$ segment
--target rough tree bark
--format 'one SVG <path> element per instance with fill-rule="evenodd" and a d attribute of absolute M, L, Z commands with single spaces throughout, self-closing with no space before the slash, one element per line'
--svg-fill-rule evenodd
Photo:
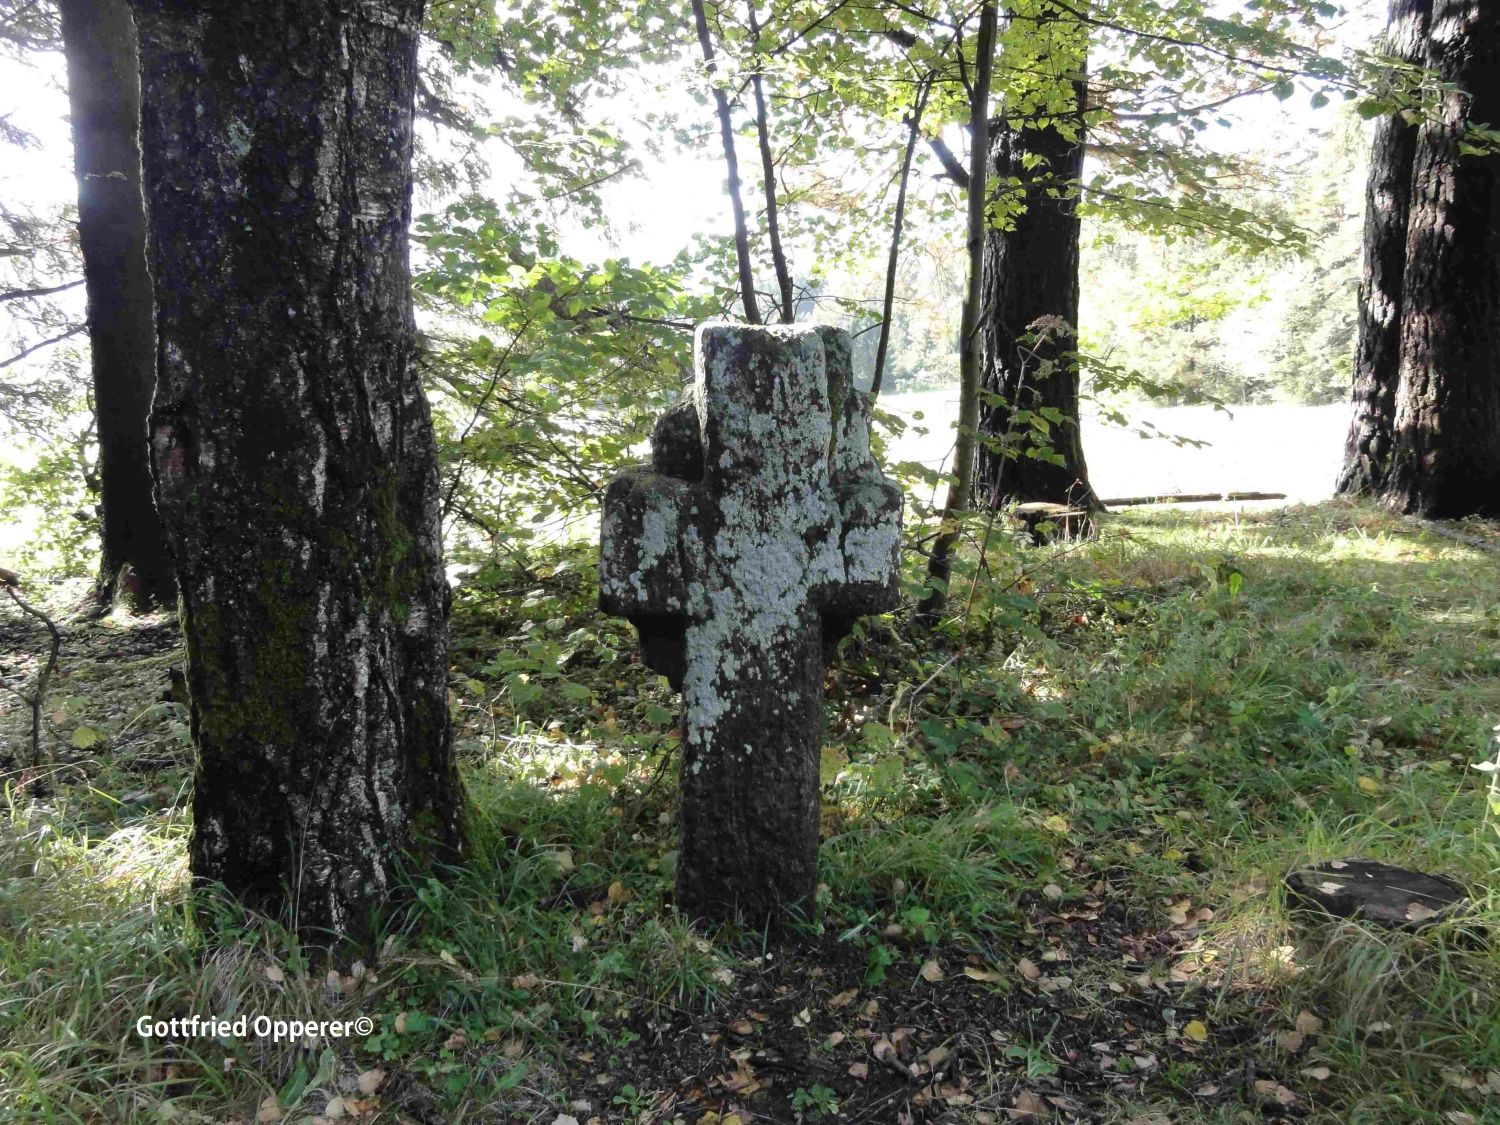
<path fill-rule="evenodd" d="M 253 6 L 206 0 L 133 0 L 140 34 L 145 166 L 152 270 L 156 281 L 159 384 L 150 424 L 157 489 L 181 586 L 192 730 L 197 752 L 191 865 L 197 879 L 219 881 L 253 907 L 288 916 L 302 933 L 368 938 L 374 909 L 397 888 L 401 857 L 456 859 L 461 847 L 461 792 L 454 765 L 446 683 L 448 592 L 442 569 L 436 453 L 429 412 L 416 372 L 408 259 L 413 91 L 422 0 L 274 0 Z"/>
<path fill-rule="evenodd" d="M 101 561 L 98 596 L 105 606 L 118 595 L 137 609 L 174 602 L 176 592 L 161 523 L 153 501 L 147 423 L 155 377 L 154 309 L 146 256 L 139 146 L 139 84 L 134 27 L 128 0 L 58 0 L 68 78 L 78 196 L 80 244 L 84 260 L 99 454 Z"/>
<path fill-rule="evenodd" d="M 992 509 L 1011 501 L 1049 501 L 1092 510 L 1099 505 L 1089 481 L 1079 425 L 1079 371 L 1073 357 L 1079 306 L 1079 219 L 1076 208 L 1085 152 L 1086 77 L 1084 51 L 1059 50 L 1062 73 L 1071 80 L 1073 109 L 1065 128 L 1023 120 L 1001 120 L 991 137 L 990 170 L 997 193 L 1010 193 L 1009 209 L 1020 208 L 1009 228 L 991 226 L 986 233 L 983 273 L 983 372 L 974 486 L 976 503 Z M 1038 414 L 1049 407 L 1063 420 L 1051 422 L 1043 438 L 1022 413 Z M 1040 320 L 1052 327 L 1032 327 Z"/>
<path fill-rule="evenodd" d="M 1420 127 L 1414 161 L 1401 326 L 1401 365 L 1396 397 L 1393 447 L 1383 495 L 1391 507 L 1428 518 L 1500 513 L 1500 230 L 1500 155 L 1463 152 L 1470 128 L 1500 124 L 1500 11 L 1480 0 L 1439 0 L 1433 5 L 1428 63 L 1452 88 L 1444 93 L 1440 113 Z"/>
<path fill-rule="evenodd" d="M 1380 120 L 1374 133 L 1367 184 L 1357 342 L 1353 376 L 1353 414 L 1336 491 L 1342 495 L 1375 495 L 1383 486 L 1392 446 L 1396 387 L 1399 376 L 1403 277 L 1405 273 L 1409 207 L 1418 128 L 1397 113 Z M 1383 52 L 1415 67 L 1425 63 L 1432 0 L 1391 0 Z"/>

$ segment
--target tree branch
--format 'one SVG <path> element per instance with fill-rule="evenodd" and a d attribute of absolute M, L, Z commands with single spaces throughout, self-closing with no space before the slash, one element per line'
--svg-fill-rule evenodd
<path fill-rule="evenodd" d="M 46 296 L 71 289 L 83 284 L 85 279 L 81 278 L 58 286 L 11 290 L 0 294 L 0 303 L 32 297 Z"/>
<path fill-rule="evenodd" d="M 0 369 L 10 366 L 24 359 L 30 355 L 44 348 L 67 339 L 84 331 L 86 327 L 83 323 L 71 327 L 62 333 L 26 348 L 10 358 L 0 362 Z"/>

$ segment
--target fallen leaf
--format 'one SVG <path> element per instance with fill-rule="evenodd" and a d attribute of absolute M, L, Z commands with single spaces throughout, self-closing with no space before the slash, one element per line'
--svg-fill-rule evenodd
<path fill-rule="evenodd" d="M 343 1097 L 335 1096 L 328 1101 L 323 1112 L 323 1116 L 332 1119 L 337 1119 L 345 1116 L 345 1103 Z"/>
<path fill-rule="evenodd" d="M 1043 1116 L 1048 1112 L 1048 1107 L 1044 1100 L 1031 1092 L 1023 1090 L 1018 1093 L 1014 1099 L 1013 1108 L 1007 1111 L 1013 1120 L 1023 1120 Z"/>
<path fill-rule="evenodd" d="M 268 964 L 264 969 L 264 974 L 272 983 L 283 983 L 285 979 L 285 973 L 278 965 L 272 964 Z"/>
<path fill-rule="evenodd" d="M 843 1007 L 854 1001 L 859 996 L 859 989 L 850 989 L 837 994 L 830 999 L 828 1007 L 837 1009 Z"/>
<path fill-rule="evenodd" d="M 608 902 L 612 905 L 621 905 L 630 901 L 634 898 L 634 892 L 618 881 L 610 883 L 607 893 Z"/>
<path fill-rule="evenodd" d="M 747 1019 L 741 1018 L 729 1024 L 727 1029 L 733 1034 L 739 1036 L 749 1036 L 753 1031 L 753 1024 Z"/>
<path fill-rule="evenodd" d="M 1023 958 L 1017 964 L 1017 969 L 1024 978 L 1030 981 L 1038 980 L 1042 975 L 1041 969 L 1033 962 L 1027 958 Z"/>
<path fill-rule="evenodd" d="M 280 1120 L 283 1114 L 276 1095 L 273 1094 L 265 1098 L 259 1105 L 256 1118 L 257 1123 L 266 1123 Z"/>
<path fill-rule="evenodd" d="M 1437 916 L 1439 911 L 1419 902 L 1412 901 L 1408 905 L 1405 912 L 1407 920 L 1415 922 L 1423 921 Z"/>
<path fill-rule="evenodd" d="M 360 1074 L 357 1079 L 358 1090 L 363 1094 L 370 1095 L 379 1090 L 387 1076 L 385 1071 L 380 1069 L 373 1069 Z"/>
<path fill-rule="evenodd" d="M 1296 1095 L 1288 1088 L 1271 1080 L 1255 1080 L 1254 1085 L 1255 1092 L 1265 1098 L 1274 1100 L 1284 1106 L 1290 1106 L 1296 1103 L 1297 1099 Z"/>
<path fill-rule="evenodd" d="M 517 989 L 527 991 L 537 988 L 542 983 L 540 978 L 534 973 L 529 972 L 512 978 L 512 986 Z"/>
<path fill-rule="evenodd" d="M 1004 979 L 1001 973 L 990 970 L 982 969 L 975 966 L 966 966 L 963 971 L 965 975 L 971 979 L 984 982 L 996 982 Z"/>
<path fill-rule="evenodd" d="M 1200 1097 L 1210 1097 L 1218 1093 L 1220 1089 L 1219 1085 L 1211 1084 L 1205 1084 L 1200 1086 L 1193 1091 L 1194 1095 Z"/>
<path fill-rule="evenodd" d="M 1376 795 L 1382 792 L 1384 787 L 1380 781 L 1368 776 L 1360 776 L 1357 780 L 1357 786 L 1360 791 L 1368 795 Z"/>
<path fill-rule="evenodd" d="M 1064 893 L 1062 888 L 1058 885 L 1054 883 L 1049 883 L 1043 887 L 1042 892 L 1045 897 L 1053 902 L 1062 899 Z"/>
<path fill-rule="evenodd" d="M 1202 1021 L 1194 1020 L 1185 1025 L 1183 1032 L 1186 1037 L 1197 1042 L 1203 1042 L 1207 1040 L 1209 1035 L 1206 1025 Z"/>
<path fill-rule="evenodd" d="M 869 1071 L 868 1064 L 861 1062 L 856 1062 L 849 1067 L 847 1073 L 858 1080 L 863 1081 L 867 1079 Z"/>
<path fill-rule="evenodd" d="M 1331 1075 L 1331 1068 L 1324 1066 L 1304 1068 L 1300 1073 L 1317 1081 L 1326 1081 Z"/>
<path fill-rule="evenodd" d="M 1301 1010 L 1293 1022 L 1297 1031 L 1305 1035 L 1317 1034 L 1322 1030 L 1323 1024 L 1322 1019 L 1305 1010 Z"/>
<path fill-rule="evenodd" d="M 1293 1030 L 1283 1030 L 1276 1035 L 1276 1042 L 1281 1048 L 1289 1053 L 1295 1054 L 1303 1048 L 1305 1036 L 1300 1032 Z"/>
<path fill-rule="evenodd" d="M 929 959 L 923 963 L 919 972 L 920 977 L 931 983 L 935 983 L 944 979 L 944 973 L 938 962 L 934 959 Z"/>

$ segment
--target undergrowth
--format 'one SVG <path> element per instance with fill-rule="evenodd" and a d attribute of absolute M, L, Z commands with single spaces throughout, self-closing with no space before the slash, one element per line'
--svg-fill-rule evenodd
<path fill-rule="evenodd" d="M 1500 714 L 1500 569 L 1490 556 L 1365 508 L 1335 504 L 1254 514 L 1135 512 L 1109 519 L 1097 544 L 1032 551 L 992 545 L 971 601 L 962 570 L 952 599 L 961 615 L 934 644 L 893 618 L 864 622 L 845 643 L 828 681 L 822 886 L 796 933 L 853 956 L 868 987 L 918 981 L 935 958 L 968 957 L 976 988 L 1027 989 L 1039 915 L 1115 911 L 1132 956 L 1105 947 L 1064 977 L 1080 1012 L 1109 1015 L 1114 996 L 1140 996 L 1168 980 L 1199 1018 L 1168 1023 L 1179 1049 L 1147 1095 L 1099 1094 L 1092 1112 L 1111 1121 L 1164 1112 L 1174 1121 L 1261 1120 L 1254 1098 L 1208 1094 L 1248 1037 L 1300 1079 L 1287 1094 L 1307 1120 L 1377 1122 L 1500 1121 L 1500 959 L 1494 945 L 1500 844 L 1481 773 Z M 652 1092 L 628 1073 L 597 1089 L 578 1090 L 578 1059 L 618 1072 L 646 1021 L 662 1014 L 703 1018 L 776 950 L 758 933 L 692 928 L 673 912 L 675 697 L 636 660 L 629 626 L 597 615 L 589 548 L 478 568 L 456 598 L 454 706 L 470 804 L 470 854 L 461 869 L 416 877 L 372 956 L 328 964 L 283 926 L 187 888 L 189 762 L 181 705 L 159 700 L 165 658 L 129 655 L 128 626 L 72 650 L 50 714 L 62 747 L 42 797 L 11 779 L 0 819 L 0 1102 L 5 1121 L 293 1120 L 404 1114 L 434 1120 L 551 1120 L 582 1096 L 603 1121 L 652 1121 Z M 1283 897 L 1281 876 L 1302 862 L 1359 855 L 1449 875 L 1474 892 L 1471 912 L 1416 934 L 1307 917 Z M 140 1038 L 136 1019 L 243 1012 L 302 1019 L 371 1018 L 370 1034 L 314 1044 Z M 999 1120 L 1018 1082 L 1043 1082 L 1058 1067 L 1047 1047 L 1008 1047 L 994 1079 L 1005 1100 L 976 1095 L 951 1120 Z M 844 1093 L 822 1085 L 786 1091 L 786 1116 L 836 1115 Z M 0 721 L 8 753 L 25 741 L 15 706 Z"/>

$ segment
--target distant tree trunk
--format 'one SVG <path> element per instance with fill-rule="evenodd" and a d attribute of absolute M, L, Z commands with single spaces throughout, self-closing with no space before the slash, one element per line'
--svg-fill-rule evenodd
<path fill-rule="evenodd" d="M 929 592 L 919 601 L 914 620 L 929 629 L 938 623 L 947 604 L 948 587 L 962 530 L 962 519 L 971 509 L 975 441 L 982 360 L 979 326 L 982 299 L 981 274 L 989 200 L 986 170 L 989 129 L 989 106 L 998 18 L 997 5 L 991 0 L 980 7 L 973 80 L 970 96 L 970 163 L 960 182 L 966 184 L 966 287 L 960 326 L 960 400 L 953 469 L 949 479 L 941 522 L 928 562 L 927 577 Z"/>
<path fill-rule="evenodd" d="M 191 865 L 197 879 L 220 881 L 249 905 L 290 918 L 302 933 L 369 938 L 373 910 L 396 888 L 401 855 L 454 859 L 461 848 L 461 792 L 454 763 L 447 695 L 448 590 L 442 567 L 436 451 L 429 412 L 415 365 L 408 257 L 413 91 L 422 0 L 273 0 L 253 5 L 201 0 L 134 0 L 141 43 L 145 176 L 158 309 L 159 383 L 150 425 L 158 494 L 181 582 L 193 738 L 198 752 Z"/>
<path fill-rule="evenodd" d="M 882 389 L 893 322 L 895 291 L 907 201 L 910 172 L 923 115 L 931 87 L 932 76 L 929 72 L 919 83 L 912 108 L 906 118 L 907 136 L 898 177 L 898 190 L 894 210 L 882 301 L 882 314 L 869 395 L 872 401 L 877 399 Z"/>
<path fill-rule="evenodd" d="M 1397 113 L 1380 120 L 1374 134 L 1367 185 L 1357 341 L 1353 377 L 1353 414 L 1336 491 L 1342 495 L 1377 495 L 1383 486 L 1393 439 L 1396 388 L 1400 367 L 1402 305 L 1413 166 L 1418 129 Z M 1416 66 L 1425 63 L 1432 0 L 1392 0 L 1383 52 Z"/>
<path fill-rule="evenodd" d="M 1056 61 L 1071 78 L 1074 107 L 1066 128 L 1050 125 L 1037 127 L 1027 120 L 1002 120 L 992 135 L 990 171 L 998 193 L 1010 193 L 1009 209 L 1021 208 L 1010 228 L 991 227 L 986 234 L 983 278 L 985 315 L 981 326 L 984 360 L 975 478 L 976 504 L 994 508 L 1010 500 L 1064 503 L 1090 509 L 1098 504 L 1089 482 L 1079 423 L 1079 371 L 1074 358 L 1079 305 L 1079 221 L 1077 203 L 1085 150 L 1086 66 L 1082 50 L 1071 65 L 1065 47 Z M 1056 414 L 1044 423 L 1042 411 Z"/>
<path fill-rule="evenodd" d="M 780 297 L 777 309 L 782 323 L 793 324 L 795 317 L 795 304 L 792 276 L 780 235 L 777 198 L 777 181 L 770 137 L 767 104 L 764 89 L 764 77 L 758 57 L 751 76 L 756 113 L 755 118 L 766 206 L 767 237 Z M 747 7 L 748 23 L 752 38 L 752 48 L 758 56 L 760 32 L 752 1 Z"/>
<path fill-rule="evenodd" d="M 745 320 L 753 324 L 761 323 L 753 276 L 748 233 L 729 101 L 723 89 L 716 81 L 717 65 L 703 0 L 692 0 L 695 25 L 706 71 L 715 103 L 727 173 L 727 180 L 733 216 L 738 277 Z"/>
<path fill-rule="evenodd" d="M 106 603 L 116 595 L 127 598 L 135 610 L 174 602 L 176 593 L 161 523 L 153 501 L 147 423 L 155 377 L 154 313 L 151 280 L 147 267 L 139 149 L 139 84 L 134 27 L 128 0 L 58 0 L 68 76 L 78 196 L 80 241 L 85 267 L 94 396 L 98 432 L 102 554 L 98 596 Z"/>
<path fill-rule="evenodd" d="M 1480 0 L 1440 0 L 1434 5 L 1428 62 L 1453 89 L 1444 93 L 1440 116 L 1420 126 L 1414 163 L 1401 328 L 1401 367 L 1396 395 L 1394 444 L 1383 492 L 1388 503 L 1402 511 L 1434 518 L 1500 513 L 1500 155 L 1465 154 L 1462 149 L 1469 129 L 1500 124 L 1500 10 Z"/>

